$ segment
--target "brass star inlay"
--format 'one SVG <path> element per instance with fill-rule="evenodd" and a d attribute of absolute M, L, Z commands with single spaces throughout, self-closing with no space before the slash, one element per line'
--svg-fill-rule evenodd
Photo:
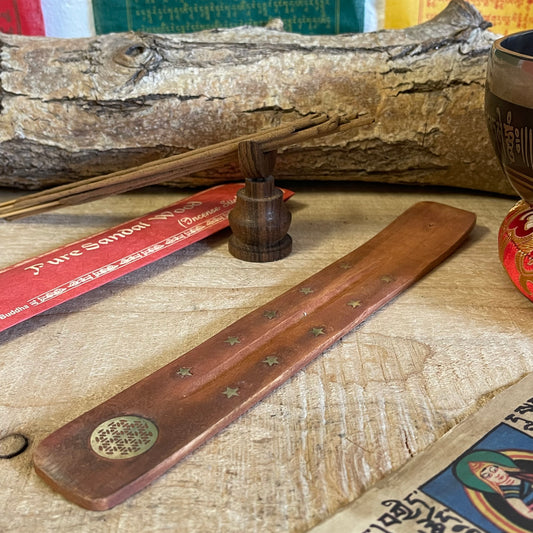
<path fill-rule="evenodd" d="M 311 333 L 316 337 L 320 336 L 318 335 L 323 335 L 325 334 L 324 329 L 324 327 L 314 327 L 313 329 L 312 327 Z"/>
<path fill-rule="evenodd" d="M 352 307 L 352 308 L 356 308 L 362 305 L 360 300 L 353 300 L 347 303 L 349 304 L 346 304 Z"/>
<path fill-rule="evenodd" d="M 309 287 L 305 287 L 300 289 L 300 292 L 306 295 L 308 295 L 314 292 L 315 291 L 311 288 Z"/>
<path fill-rule="evenodd" d="M 381 281 L 382 281 L 386 283 L 392 283 L 390 282 L 394 281 L 394 277 L 390 275 L 385 275 L 381 277 Z"/>
<path fill-rule="evenodd" d="M 239 344 L 240 342 L 239 338 L 234 336 L 230 336 L 223 342 L 230 344 L 230 346 L 234 346 L 235 344 Z"/>
<path fill-rule="evenodd" d="M 268 310 L 264 312 L 263 316 L 268 319 L 271 320 L 277 317 L 277 311 L 273 310 Z"/>
<path fill-rule="evenodd" d="M 279 364 L 279 362 L 278 357 L 274 356 L 267 356 L 263 361 L 263 363 L 268 364 L 266 365 L 271 366 Z"/>
<path fill-rule="evenodd" d="M 230 398 L 235 396 L 239 396 L 238 392 L 239 388 L 237 387 L 235 388 L 227 387 L 225 391 L 222 393 L 228 398 Z"/>
<path fill-rule="evenodd" d="M 186 368 L 187 367 L 182 367 L 175 373 L 181 377 L 185 377 L 192 376 L 191 368 L 190 367 Z"/>

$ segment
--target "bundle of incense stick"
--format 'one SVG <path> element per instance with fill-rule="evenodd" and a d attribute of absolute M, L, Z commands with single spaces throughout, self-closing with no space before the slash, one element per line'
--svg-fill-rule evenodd
<path fill-rule="evenodd" d="M 48 211 L 69 205 L 75 205 L 95 200 L 104 197 L 171 180 L 181 176 L 188 176 L 236 160 L 239 142 L 252 141 L 259 143 L 261 151 L 268 152 L 297 143 L 372 123 L 373 119 L 365 115 L 331 116 L 324 114 L 315 114 L 300 120 L 258 132 L 148 163 L 140 166 L 103 175 L 60 186 L 5 202 L 0 204 L 0 218 L 13 219 Z"/>

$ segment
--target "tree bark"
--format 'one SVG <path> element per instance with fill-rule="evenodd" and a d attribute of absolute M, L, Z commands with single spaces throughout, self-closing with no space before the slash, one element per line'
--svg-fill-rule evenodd
<path fill-rule="evenodd" d="M 507 194 L 512 192 L 497 164 L 488 139 L 483 110 L 485 68 L 490 47 L 495 37 L 475 7 L 461 0 L 455 0 L 434 20 L 407 29 L 332 36 L 304 36 L 266 28 L 244 27 L 177 35 L 118 33 L 80 40 L 1 35 L 0 185 L 36 189 L 115 171 L 290 121 L 313 112 L 341 113 L 366 112 L 376 118 L 374 125 L 323 138 L 283 150 L 277 158 L 276 172 L 277 179 L 340 180 L 447 185 Z M 234 165 L 174 182 L 175 186 L 205 185 L 242 178 Z"/>

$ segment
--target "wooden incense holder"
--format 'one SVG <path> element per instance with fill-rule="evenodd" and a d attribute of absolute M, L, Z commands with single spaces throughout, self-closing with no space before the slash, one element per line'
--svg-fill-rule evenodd
<path fill-rule="evenodd" d="M 64 185 L 5 202 L 0 204 L 0 218 L 13 219 L 45 212 L 69 205 L 76 205 L 112 195 L 163 182 L 181 176 L 189 175 L 229 163 L 237 157 L 246 183 L 244 189 L 239 192 L 235 211 L 229 220 L 234 234 L 229 243 L 230 252 L 236 257 L 245 261 L 264 262 L 277 260 L 289 255 L 293 244 L 287 233 L 291 217 L 283 203 L 281 191 L 274 186 L 273 170 L 278 149 L 324 136 L 347 131 L 353 128 L 371 124 L 374 119 L 363 115 L 330 116 L 323 114 L 315 114 L 291 123 L 279 125 L 260 132 L 229 140 L 133 168 Z"/>
<path fill-rule="evenodd" d="M 254 262 L 267 262 L 281 259 L 290 254 L 292 247 L 292 240 L 287 233 L 291 220 L 291 216 L 283 200 L 283 193 L 275 184 L 272 174 L 275 165 L 276 155 L 275 151 L 264 153 L 259 144 L 252 141 L 246 141 L 239 144 L 238 150 L 239 162 L 242 174 L 245 178 L 245 187 L 238 191 L 236 205 L 229 215 L 229 221 L 233 233 L 229 241 L 229 250 L 231 254 L 242 260 Z"/>
<path fill-rule="evenodd" d="M 34 465 L 37 472 L 45 481 L 71 501 L 93 510 L 109 509 L 142 489 L 288 379 L 344 335 L 450 255 L 465 239 L 475 223 L 475 214 L 437 203 L 424 202 L 414 205 L 373 238 L 355 250 L 263 306 L 246 315 L 187 353 L 62 427 L 43 440 L 34 451 Z"/>

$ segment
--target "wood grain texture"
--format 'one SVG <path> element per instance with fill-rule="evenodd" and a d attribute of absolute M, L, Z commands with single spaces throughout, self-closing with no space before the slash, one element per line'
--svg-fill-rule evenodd
<path fill-rule="evenodd" d="M 437 184 L 508 193 L 512 190 L 502 176 L 488 140 L 483 109 L 485 71 L 489 49 L 495 37 L 477 10 L 465 0 L 452 0 L 448 9 L 432 21 L 406 29 L 334 36 L 306 36 L 262 28 L 245 27 L 179 35 L 120 33 L 85 39 L 58 39 L 1 35 L 0 185 L 39 188 L 119 170 L 229 139 L 317 112 L 336 114 L 366 112 L 377 120 L 375 124 L 350 133 L 306 143 L 304 149 L 283 149 L 278 160 L 278 175 L 284 179 L 347 180 Z M 193 178 L 186 176 L 174 184 L 202 184 L 241 179 L 235 164 Z"/>
<path fill-rule="evenodd" d="M 264 264 L 244 263 L 232 257 L 227 250 L 228 232 L 223 232 L 0 334 L 0 435 L 16 432 L 30 437 L 30 450 L 12 459 L 0 461 L 0 530 L 9 532 L 58 531 L 148 531 L 303 532 L 342 507 L 388 473 L 396 469 L 477 408 L 494 393 L 532 370 L 531 303 L 515 290 L 499 263 L 497 252 L 497 229 L 515 200 L 455 191 L 355 184 L 335 185 L 293 185 L 296 195 L 287 203 L 292 212 L 293 253 L 282 261 Z M 478 225 L 463 249 L 352 332 L 295 377 L 135 497 L 103 514 L 85 511 L 63 499 L 36 476 L 31 463 L 32 448 L 49 433 L 192 348 L 241 317 L 366 241 L 412 204 L 422 200 L 433 200 L 476 212 Z M 0 268 L 160 207 L 188 194 L 154 189 L 127 194 L 18 221 L 0 223 Z M 2 191 L 0 199 L 7 200 L 16 194 Z"/>

